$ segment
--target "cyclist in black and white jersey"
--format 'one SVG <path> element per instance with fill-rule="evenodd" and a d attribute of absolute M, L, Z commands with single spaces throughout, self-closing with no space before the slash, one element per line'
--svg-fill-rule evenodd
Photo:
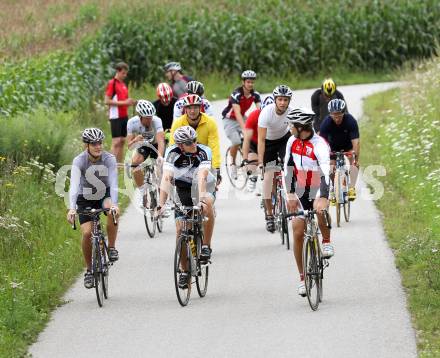
<path fill-rule="evenodd" d="M 211 103 L 203 96 L 204 92 L 204 87 L 202 83 L 197 81 L 191 81 L 186 84 L 186 89 L 187 95 L 194 94 L 198 95 L 201 98 L 202 102 L 200 109 L 201 112 L 205 113 L 213 118 L 214 114 L 213 109 Z M 176 119 L 180 117 L 185 114 L 185 109 L 184 100 L 185 96 L 176 101 L 174 106 L 173 119 Z"/>
<path fill-rule="evenodd" d="M 162 178 L 159 205 L 158 209 L 160 214 L 163 212 L 167 197 L 171 190 L 172 183 L 174 182 L 177 196 L 182 205 L 187 206 L 191 206 L 196 205 L 201 207 L 208 219 L 204 224 L 204 237 L 200 257 L 201 261 L 208 261 L 211 256 L 211 242 L 214 226 L 214 204 L 215 196 L 216 176 L 211 172 L 212 166 L 212 153 L 210 148 L 201 144 L 197 144 L 197 135 L 195 130 L 189 126 L 178 127 L 174 133 L 173 137 L 176 144 L 167 149 L 166 156 L 163 168 L 164 173 Z M 188 273 L 182 273 L 178 283 L 186 289 Z M 176 239 L 179 238 L 181 229 L 178 221 L 176 221 L 177 227 Z M 176 210 L 176 218 L 181 214 Z"/>
<path fill-rule="evenodd" d="M 264 170 L 263 195 L 265 208 L 266 230 L 272 233 L 275 231 L 275 225 L 271 197 L 271 193 L 273 189 L 273 178 L 274 172 L 273 167 L 278 164 L 278 159 L 283 160 L 284 158 L 287 142 L 290 136 L 290 132 L 286 117 L 293 94 L 292 90 L 288 86 L 280 85 L 274 89 L 273 94 L 275 103 L 267 105 L 261 112 L 258 121 L 258 161 L 260 170 Z"/>
<path fill-rule="evenodd" d="M 99 128 L 86 128 L 82 134 L 82 140 L 85 145 L 85 150 L 80 154 L 74 158 L 72 165 L 69 194 L 70 204 L 67 219 L 72 225 L 75 220 L 77 209 L 96 208 L 94 209 L 109 208 L 117 215 L 119 215 L 118 200 L 118 180 L 116 159 L 114 155 L 102 149 L 102 143 L 104 138 L 104 134 Z M 92 236 L 92 228 L 91 217 L 79 214 L 79 219 L 82 235 L 82 249 L 87 269 L 84 278 L 84 284 L 86 288 L 92 288 L 94 279 L 91 273 L 92 249 L 91 234 Z M 109 243 L 109 261 L 117 261 L 119 257 L 118 252 L 115 248 L 117 229 L 109 214 L 107 222 L 107 231 Z"/>
<path fill-rule="evenodd" d="M 136 111 L 138 114 L 130 119 L 127 124 L 127 139 L 129 149 L 134 149 L 131 161 L 131 165 L 140 165 L 146 158 L 157 159 L 159 166 L 163 161 L 163 157 L 165 149 L 165 141 L 163 128 L 161 119 L 155 115 L 156 111 L 154 105 L 150 102 L 146 100 L 139 100 L 136 106 Z M 143 175 L 142 171 L 134 169 L 133 172 L 133 176 L 137 187 L 141 189 L 143 184 Z M 155 148 L 150 147 L 145 143 L 147 142 Z"/>

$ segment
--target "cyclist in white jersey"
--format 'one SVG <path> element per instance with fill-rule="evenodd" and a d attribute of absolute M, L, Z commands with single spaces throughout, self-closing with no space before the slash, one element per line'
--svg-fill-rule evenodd
<path fill-rule="evenodd" d="M 127 124 L 127 139 L 129 149 L 137 149 L 133 151 L 131 164 L 136 166 L 140 164 L 149 157 L 157 160 L 159 167 L 163 161 L 163 159 L 165 148 L 165 138 L 161 119 L 155 115 L 156 111 L 154 105 L 150 102 L 146 100 L 139 100 L 136 106 L 137 116 L 132 117 Z M 142 171 L 134 169 L 133 172 L 133 177 L 138 188 L 141 188 L 143 184 L 143 175 Z M 155 148 L 152 148 L 145 143 L 147 142 Z"/>
<path fill-rule="evenodd" d="M 273 189 L 274 166 L 282 164 L 278 162 L 278 159 L 283 160 L 285 153 L 287 142 L 290 136 L 290 132 L 286 117 L 293 94 L 292 90 L 288 86 L 282 85 L 278 85 L 273 92 L 275 103 L 267 105 L 261 112 L 258 121 L 258 161 L 260 170 L 264 171 L 263 196 L 265 208 L 266 230 L 272 233 L 275 231 L 275 227 L 271 197 L 271 193 Z"/>

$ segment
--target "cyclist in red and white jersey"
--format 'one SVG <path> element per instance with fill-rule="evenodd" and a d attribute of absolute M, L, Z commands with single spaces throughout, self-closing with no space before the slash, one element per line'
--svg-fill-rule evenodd
<path fill-rule="evenodd" d="M 204 92 L 204 87 L 202 82 L 196 81 L 191 81 L 186 84 L 186 89 L 187 95 L 193 94 L 197 94 L 201 98 L 202 102 L 201 106 L 200 111 L 212 117 L 215 116 L 214 115 L 211 103 L 203 96 Z M 185 96 L 176 101 L 175 106 L 174 104 L 173 119 L 178 118 L 185 114 L 185 110 L 184 101 Z"/>
<path fill-rule="evenodd" d="M 284 175 L 287 197 L 287 207 L 289 212 L 295 212 L 299 210 L 310 210 L 315 209 L 318 213 L 318 223 L 323 239 L 322 249 L 324 258 L 331 258 L 334 254 L 334 249 L 330 241 L 330 230 L 326 224 L 323 210 L 328 210 L 329 200 L 328 202 L 330 178 L 330 148 L 326 141 L 314 132 L 313 125 L 314 113 L 310 110 L 292 109 L 287 113 L 287 118 L 291 126 L 292 135 L 287 143 L 284 161 Z M 304 217 L 295 217 L 292 222 L 294 237 L 294 243 L 293 250 L 300 276 L 300 283 L 298 287 L 298 294 L 305 297 L 306 291 L 304 283 L 302 253 L 305 223 Z"/>
<path fill-rule="evenodd" d="M 260 109 L 261 98 L 259 93 L 254 90 L 254 84 L 257 74 L 251 70 L 246 70 L 241 74 L 242 86 L 235 89 L 229 98 L 227 107 L 222 111 L 223 123 L 225 132 L 231 143 L 231 151 L 232 163 L 225 163 L 231 166 L 231 172 L 233 176 L 236 176 L 237 169 L 235 161 L 237 153 L 241 143 L 241 136 L 245 126 L 245 114 L 254 102 L 256 107 Z"/>

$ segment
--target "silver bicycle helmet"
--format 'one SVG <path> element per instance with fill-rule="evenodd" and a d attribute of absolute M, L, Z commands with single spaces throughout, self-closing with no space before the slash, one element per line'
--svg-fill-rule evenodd
<path fill-rule="evenodd" d="M 195 130 L 190 126 L 182 126 L 177 129 L 174 133 L 173 137 L 176 144 L 180 144 L 193 142 L 197 137 L 197 134 Z"/>
<path fill-rule="evenodd" d="M 251 79 L 255 80 L 257 76 L 255 72 L 252 70 L 245 70 L 241 75 L 241 79 L 245 80 L 246 79 Z"/>
<path fill-rule="evenodd" d="M 150 101 L 146 100 L 139 100 L 137 103 L 136 108 L 136 112 L 142 117 L 151 117 L 155 115 L 156 114 L 156 110 L 154 106 Z"/>
<path fill-rule="evenodd" d="M 171 62 L 170 62 L 164 65 L 163 69 L 165 72 L 173 70 L 180 71 L 182 70 L 182 68 L 179 62 L 173 62 L 175 61 Z"/>
<path fill-rule="evenodd" d="M 102 142 L 105 137 L 103 131 L 98 128 L 86 128 L 82 133 L 82 139 L 84 143 L 93 143 Z"/>
<path fill-rule="evenodd" d="M 292 98 L 293 94 L 293 91 L 286 85 L 278 85 L 273 91 L 273 97 L 275 98 L 280 96 L 281 97 L 285 97 Z"/>
<path fill-rule="evenodd" d="M 342 112 L 346 111 L 345 110 L 346 105 L 344 100 L 340 99 L 332 99 L 328 104 L 328 109 L 329 113 Z"/>
<path fill-rule="evenodd" d="M 289 123 L 289 124 L 293 125 L 297 124 L 297 125 L 305 127 L 306 126 L 311 126 L 315 115 L 314 112 L 308 109 L 298 108 L 294 108 L 296 109 L 290 109 L 288 112 L 286 117 Z"/>

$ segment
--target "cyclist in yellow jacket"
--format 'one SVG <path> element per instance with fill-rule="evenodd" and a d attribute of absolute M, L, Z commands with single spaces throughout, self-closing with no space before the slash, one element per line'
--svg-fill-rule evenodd
<path fill-rule="evenodd" d="M 184 98 L 185 114 L 174 120 L 171 128 L 170 145 L 174 144 L 173 136 L 177 128 L 184 126 L 190 126 L 196 130 L 198 143 L 209 147 L 212 151 L 212 166 L 217 172 L 217 185 L 221 182 L 220 168 L 221 164 L 220 145 L 218 127 L 215 119 L 201 112 L 202 98 L 195 94 L 190 94 Z"/>

